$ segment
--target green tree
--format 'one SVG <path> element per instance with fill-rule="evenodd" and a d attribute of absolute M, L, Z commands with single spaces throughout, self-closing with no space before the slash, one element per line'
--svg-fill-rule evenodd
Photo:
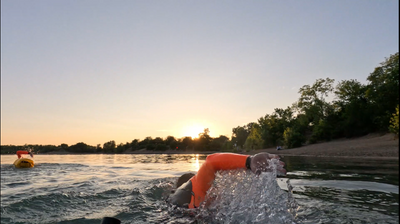
<path fill-rule="evenodd" d="M 152 144 L 153 144 L 153 140 L 152 137 L 149 136 L 147 137 L 143 140 L 138 143 L 138 148 L 141 149 L 148 148 L 147 145 Z"/>
<path fill-rule="evenodd" d="M 227 142 L 229 141 L 229 138 L 223 135 L 221 135 L 217 138 L 213 138 L 211 141 L 210 145 L 210 149 L 214 151 L 220 151 L 224 149 L 226 149 Z"/>
<path fill-rule="evenodd" d="M 179 142 L 172 136 L 168 136 L 165 140 L 165 144 L 168 146 L 169 146 L 170 149 L 176 149 L 178 146 Z"/>
<path fill-rule="evenodd" d="M 184 150 L 191 150 L 189 149 L 193 150 L 194 148 L 194 142 L 192 138 L 187 136 L 188 137 L 185 137 L 179 140 L 178 151 L 179 149 Z"/>
<path fill-rule="evenodd" d="M 132 150 L 138 150 L 139 148 L 139 139 L 135 139 L 133 141 L 132 139 L 131 145 L 130 143 Z"/>
<path fill-rule="evenodd" d="M 120 143 L 121 144 L 117 144 L 119 145 L 114 149 L 114 153 L 123 153 L 126 147 L 124 144 Z"/>
<path fill-rule="evenodd" d="M 98 153 L 100 153 L 102 150 L 101 144 L 97 144 L 96 149 L 95 147 L 95 152 Z"/>
<path fill-rule="evenodd" d="M 258 123 L 261 129 L 261 136 L 263 140 L 264 147 L 268 147 L 276 145 L 276 137 L 274 136 L 273 119 L 271 119 L 269 114 L 266 114 L 265 116 L 258 119 Z"/>
<path fill-rule="evenodd" d="M 165 144 L 157 144 L 155 147 L 155 151 L 166 151 L 168 148 L 169 147 Z"/>
<path fill-rule="evenodd" d="M 249 134 L 244 145 L 244 148 L 248 151 L 256 149 L 262 149 L 264 144 L 263 145 L 263 141 L 261 133 L 261 127 L 258 125 L 254 125 Z"/>
<path fill-rule="evenodd" d="M 334 79 L 327 78 L 325 79 L 317 79 L 315 83 L 312 86 L 306 85 L 300 88 L 299 93 L 300 93 L 300 97 L 298 101 L 298 107 L 309 117 L 311 122 L 315 122 L 324 117 L 326 108 L 328 103 L 325 100 L 333 90 Z"/>
<path fill-rule="evenodd" d="M 299 147 L 304 143 L 305 139 L 304 135 L 303 135 L 299 132 L 296 130 L 289 127 L 284 131 L 284 144 L 286 148 L 292 148 Z"/>
<path fill-rule="evenodd" d="M 334 103 L 336 113 L 339 118 L 339 120 L 335 122 L 334 128 L 334 132 L 337 132 L 336 137 L 349 137 L 365 135 L 366 134 L 374 129 L 372 123 L 372 114 L 370 110 L 369 104 L 365 96 L 366 91 L 367 87 L 356 80 L 346 80 L 339 82 L 335 89 L 335 96 L 337 99 Z"/>
<path fill-rule="evenodd" d="M 293 121 L 293 112 L 292 108 L 288 107 L 285 109 L 275 108 L 273 113 L 270 115 L 266 115 L 258 120 L 258 124 L 260 129 L 260 134 L 263 140 L 263 146 L 266 147 L 281 145 L 283 139 L 283 135 L 285 128 L 290 126 Z"/>
<path fill-rule="evenodd" d="M 103 153 L 114 153 L 114 152 L 116 148 L 116 144 L 114 140 L 112 140 L 103 144 Z"/>
<path fill-rule="evenodd" d="M 387 131 L 392 114 L 395 113 L 395 109 L 399 101 L 399 54 L 398 52 L 388 58 L 368 76 L 367 80 L 369 81 L 367 88 L 366 95 L 371 104 L 373 115 L 375 119 L 374 122 L 377 126 L 379 130 L 383 131 Z"/>
<path fill-rule="evenodd" d="M 300 112 L 304 113 L 308 119 L 310 125 L 308 126 L 312 132 L 320 132 L 321 124 L 330 124 L 325 121 L 330 115 L 331 117 L 334 110 L 332 105 L 326 101 L 326 97 L 328 97 L 330 93 L 332 93 L 334 89 L 333 85 L 334 79 L 327 78 L 325 79 L 317 79 L 316 81 L 312 86 L 306 85 L 300 88 L 299 92 L 301 96 L 298 101 L 296 106 Z M 319 137 L 321 137 L 320 133 L 314 133 L 313 136 L 314 136 L 313 141 L 320 140 Z"/>
<path fill-rule="evenodd" d="M 74 145 L 69 146 L 68 149 L 69 152 L 82 153 L 92 153 L 94 152 L 96 148 L 92 146 L 86 144 L 82 142 L 80 142 Z"/>
<path fill-rule="evenodd" d="M 318 124 L 317 123 L 313 129 L 313 130 L 312 134 L 310 138 L 310 144 L 315 143 L 320 140 L 329 141 L 331 140 L 332 136 L 332 126 L 325 120 L 323 120 L 321 119 Z"/>
<path fill-rule="evenodd" d="M 390 132 L 394 133 L 394 135 L 395 133 L 398 139 L 399 135 L 399 105 L 397 105 L 396 110 L 396 112 L 392 115 L 389 128 Z"/>
<path fill-rule="evenodd" d="M 203 132 L 199 134 L 199 138 L 197 140 L 196 149 L 200 151 L 203 150 L 210 150 L 210 144 L 212 139 L 209 134 L 209 132 L 210 132 L 208 128 L 205 128 Z"/>
<path fill-rule="evenodd" d="M 155 144 L 164 144 L 164 140 L 160 137 L 156 137 L 152 142 Z"/>
<path fill-rule="evenodd" d="M 232 129 L 232 141 L 234 145 L 235 143 L 237 147 L 238 146 L 242 148 L 246 140 L 248 135 L 249 135 L 248 127 L 246 126 L 239 126 L 237 127 Z"/>
<path fill-rule="evenodd" d="M 351 80 L 343 80 L 339 82 L 335 88 L 335 97 L 339 99 L 339 101 L 346 105 L 351 103 L 354 102 L 362 101 L 366 101 L 365 94 L 366 90 L 366 86 L 354 79 L 349 79 Z"/>

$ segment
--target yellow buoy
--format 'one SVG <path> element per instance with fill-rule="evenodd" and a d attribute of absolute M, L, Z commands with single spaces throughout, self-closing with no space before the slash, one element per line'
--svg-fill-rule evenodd
<path fill-rule="evenodd" d="M 17 168 L 30 168 L 34 167 L 34 163 L 33 159 L 29 158 L 21 158 L 17 159 L 14 163 L 14 166 Z"/>

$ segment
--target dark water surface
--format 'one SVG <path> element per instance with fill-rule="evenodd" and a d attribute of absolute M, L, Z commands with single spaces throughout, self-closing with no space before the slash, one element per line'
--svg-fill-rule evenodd
<path fill-rule="evenodd" d="M 104 216 L 114 216 L 124 223 L 399 223 L 399 193 L 398 160 L 304 157 L 283 157 L 288 172 L 286 177 L 276 177 L 276 173 L 266 173 L 257 178 L 250 172 L 242 170 L 220 172 L 209 192 L 208 206 L 192 210 L 177 208 L 168 205 L 165 201 L 177 178 L 182 174 L 188 172 L 196 172 L 205 159 L 206 155 L 78 155 L 39 155 L 35 157 L 36 167 L 29 169 L 17 169 L 12 166 L 16 155 L 1 155 L 1 223 L 99 223 Z"/>

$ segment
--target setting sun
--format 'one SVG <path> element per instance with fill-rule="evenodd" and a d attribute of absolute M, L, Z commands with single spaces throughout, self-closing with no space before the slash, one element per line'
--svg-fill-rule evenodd
<path fill-rule="evenodd" d="M 205 127 L 204 127 L 201 125 L 195 124 L 190 126 L 184 127 L 182 131 L 183 137 L 192 137 L 192 139 L 196 138 L 200 135 L 199 134 L 204 132 Z"/>

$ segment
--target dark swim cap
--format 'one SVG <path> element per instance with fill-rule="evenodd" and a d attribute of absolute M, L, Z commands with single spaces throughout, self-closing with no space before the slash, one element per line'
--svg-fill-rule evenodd
<path fill-rule="evenodd" d="M 191 173 L 186 173 L 184 174 L 178 178 L 176 185 L 176 189 L 171 192 L 172 193 L 168 199 L 168 202 L 174 205 L 187 208 L 190 202 L 193 195 L 194 195 L 192 191 L 192 183 L 193 182 L 189 181 L 195 174 Z"/>
<path fill-rule="evenodd" d="M 183 184 L 192 178 L 195 174 L 191 173 L 186 173 L 182 175 L 178 178 L 176 185 L 176 188 L 178 188 Z"/>

